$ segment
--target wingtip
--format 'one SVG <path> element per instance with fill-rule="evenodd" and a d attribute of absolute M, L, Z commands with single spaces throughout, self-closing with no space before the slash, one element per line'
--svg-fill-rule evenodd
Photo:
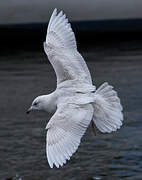
<path fill-rule="evenodd" d="M 55 8 L 52 13 L 51 17 L 53 17 L 57 15 L 57 8 Z"/>
<path fill-rule="evenodd" d="M 53 164 L 51 164 L 48 162 L 51 169 L 53 169 Z"/>
<path fill-rule="evenodd" d="M 57 15 L 57 9 L 56 7 L 53 11 L 53 13 L 56 13 Z"/>
<path fill-rule="evenodd" d="M 59 13 L 59 16 L 63 16 L 63 12 L 62 9 Z"/>
<path fill-rule="evenodd" d="M 47 152 L 47 157 L 48 163 L 51 169 L 52 167 L 53 169 L 53 163 L 48 153 Z"/>

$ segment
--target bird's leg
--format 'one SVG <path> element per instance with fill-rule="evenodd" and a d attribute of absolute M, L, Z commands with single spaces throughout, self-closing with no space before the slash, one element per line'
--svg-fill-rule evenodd
<path fill-rule="evenodd" d="M 96 127 L 92 119 L 91 124 L 92 130 L 95 136 L 96 136 Z"/>

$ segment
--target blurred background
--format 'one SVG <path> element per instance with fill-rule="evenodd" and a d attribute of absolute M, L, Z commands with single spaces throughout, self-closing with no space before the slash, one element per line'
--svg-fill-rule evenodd
<path fill-rule="evenodd" d="M 42 1 L 34 0 L 29 1 L 27 0 L 7 0 L 2 2 L 1 1 L 0 8 L 0 23 L 3 24 L 8 24 L 19 23 L 17 24 L 26 23 L 31 23 L 35 22 L 35 23 L 39 22 L 43 23 L 44 21 L 46 24 L 53 10 L 53 8 L 63 9 L 68 15 L 69 16 L 71 21 L 89 20 L 120 19 L 133 18 L 131 19 L 137 18 L 141 18 L 142 16 L 141 6 L 142 8 L 142 2 L 138 0 L 118 0 L 120 1 L 114 0 L 90 0 L 86 1 L 78 0 L 77 1 L 73 0 L 68 2 L 69 1 L 63 0 L 58 1 L 56 0 L 40 0 Z"/>
<path fill-rule="evenodd" d="M 90 0 L 86 1 L 78 0 L 67 1 L 63 0 L 6 0 L 0 2 L 0 103 L 0 179 L 5 180 L 54 180 L 58 179 L 71 180 L 91 180 L 95 179 L 106 180 L 117 180 L 121 179 L 130 180 L 142 180 L 142 143 L 141 139 L 142 131 L 142 92 L 141 94 L 142 86 L 142 1 L 138 0 Z M 45 128 L 46 124 L 51 116 L 45 113 L 35 112 L 27 116 L 26 111 L 35 97 L 42 94 L 48 94 L 56 88 L 56 79 L 55 74 L 43 50 L 43 43 L 45 39 L 48 22 L 54 7 L 64 11 L 69 19 L 76 36 L 78 49 L 85 59 L 91 72 L 93 81 L 97 87 L 106 81 L 115 87 L 121 100 L 124 110 L 124 124 L 120 130 L 111 134 L 101 134 L 98 130 L 96 138 L 89 127 L 78 150 L 64 167 L 59 169 L 50 169 L 46 159 L 45 148 L 46 133 Z"/>

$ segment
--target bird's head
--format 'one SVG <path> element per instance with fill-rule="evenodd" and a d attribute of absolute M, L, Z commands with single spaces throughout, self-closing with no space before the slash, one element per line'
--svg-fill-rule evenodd
<path fill-rule="evenodd" d="M 43 110 L 44 108 L 44 101 L 42 96 L 39 96 L 35 98 L 32 103 L 31 107 L 27 110 L 27 114 L 31 112 L 33 110 Z"/>
<path fill-rule="evenodd" d="M 41 110 L 51 113 L 55 112 L 56 108 L 56 96 L 54 96 L 54 93 L 51 93 L 51 94 L 39 96 L 34 99 L 31 106 L 27 111 L 27 114 L 31 112 L 33 110 Z"/>

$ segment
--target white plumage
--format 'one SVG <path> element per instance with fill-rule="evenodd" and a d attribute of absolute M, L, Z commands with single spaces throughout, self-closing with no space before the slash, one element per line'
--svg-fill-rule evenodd
<path fill-rule="evenodd" d="M 77 50 L 76 42 L 74 34 L 68 21 L 66 17 L 63 13 L 62 10 L 57 16 L 57 10 L 55 9 L 50 19 L 47 31 L 46 41 L 44 44 L 44 49 L 46 53 L 48 56 L 49 60 L 53 67 L 56 73 L 57 79 L 57 85 L 62 82 L 66 80 L 71 80 L 78 79 L 82 81 L 87 83 L 91 83 L 91 76 L 89 71 L 84 60 Z"/>
<path fill-rule="evenodd" d="M 46 148 L 48 161 L 51 168 L 52 168 L 54 163 L 58 168 L 61 164 L 61 167 L 65 162 L 66 164 L 66 160 L 69 160 L 71 156 L 77 149 L 80 143 L 81 138 L 85 132 L 89 124 L 93 114 L 93 108 L 91 104 L 83 105 L 82 106 L 74 104 L 62 104 L 57 110 L 49 122 L 46 128 L 47 128 L 47 143 Z"/>
<path fill-rule="evenodd" d="M 122 108 L 121 103 L 120 105 L 120 100 L 117 95 L 116 91 L 114 91 L 112 86 L 108 85 L 108 83 L 105 83 L 102 85 L 96 90 L 95 95 L 95 100 L 93 104 L 94 108 L 94 111 L 93 120 L 96 126 L 100 131 L 104 133 L 108 132 L 109 133 L 118 129 L 119 129 L 122 124 L 123 119 Z"/>
<path fill-rule="evenodd" d="M 113 90 L 113 87 L 105 83 L 96 90 L 96 86 L 92 85 L 92 81 L 90 73 L 86 64 L 83 58 L 77 50 L 77 47 L 74 33 L 73 32 L 66 16 L 62 11 L 58 15 L 56 9 L 55 9 L 50 19 L 47 31 L 46 42 L 44 42 L 44 49 L 48 57 L 48 58 L 54 69 L 57 77 L 57 87 L 55 91 L 49 95 L 45 95 L 37 97 L 33 102 L 31 107 L 28 112 L 31 110 L 44 110 L 48 112 L 54 113 L 54 114 L 46 126 L 47 132 L 46 146 L 47 158 L 50 166 L 52 169 L 54 164 L 57 167 L 61 166 L 66 163 L 77 149 L 80 143 L 82 137 L 91 121 L 95 123 L 96 127 L 103 133 L 115 131 L 121 127 L 123 118 L 121 102 L 117 95 L 116 91 Z"/>

